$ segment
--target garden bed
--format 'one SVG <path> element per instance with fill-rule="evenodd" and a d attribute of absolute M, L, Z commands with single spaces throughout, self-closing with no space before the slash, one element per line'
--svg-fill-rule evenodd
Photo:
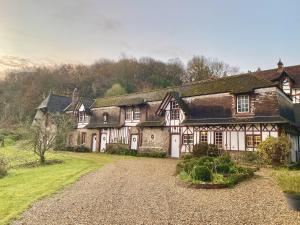
<path fill-rule="evenodd" d="M 231 187 L 237 184 L 242 181 L 253 177 L 254 173 L 257 169 L 242 166 L 238 165 L 232 161 L 229 155 L 225 155 L 217 157 L 207 157 L 209 156 L 201 157 L 187 158 L 182 162 L 177 165 L 178 179 L 177 184 L 184 187 L 200 189 L 218 189 Z"/>

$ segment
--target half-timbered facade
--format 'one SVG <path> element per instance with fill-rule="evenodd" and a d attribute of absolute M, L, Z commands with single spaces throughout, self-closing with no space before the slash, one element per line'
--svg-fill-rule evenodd
<path fill-rule="evenodd" d="M 192 151 L 194 145 L 201 142 L 212 143 L 225 150 L 235 152 L 255 151 L 259 143 L 270 136 L 277 137 L 282 132 L 287 133 L 292 140 L 291 159 L 296 160 L 299 156 L 299 136 L 300 108 L 297 100 L 300 95 L 300 66 L 288 67 L 284 68 L 280 61 L 277 69 L 233 76 L 218 79 L 192 83 L 187 85 L 146 92 L 135 93 L 126 95 L 90 100 L 83 100 L 73 101 L 75 97 L 63 111 L 75 117 L 78 122 L 77 128 L 69 135 L 69 142 L 71 146 L 80 144 L 88 147 L 95 151 L 104 152 L 108 143 L 121 143 L 126 144 L 132 149 L 139 151 L 158 150 L 167 151 L 171 157 L 179 157 L 184 154 Z"/>

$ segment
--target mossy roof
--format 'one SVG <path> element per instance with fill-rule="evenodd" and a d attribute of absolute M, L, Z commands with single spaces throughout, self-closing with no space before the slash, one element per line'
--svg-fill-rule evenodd
<path fill-rule="evenodd" d="M 253 91 L 254 89 L 274 86 L 277 85 L 270 81 L 260 77 L 255 76 L 252 74 L 243 74 L 241 75 L 231 76 L 218 79 L 214 80 L 209 80 L 198 82 L 193 83 L 186 85 L 161 89 L 145 92 L 141 92 L 135 93 L 119 96 L 100 98 L 96 99 L 92 107 L 93 108 L 112 106 L 119 106 L 141 104 L 142 102 L 146 102 L 159 101 L 163 99 L 168 92 L 175 91 L 179 93 L 181 97 L 188 97 L 200 95 L 204 95 L 222 93 L 245 93 Z"/>

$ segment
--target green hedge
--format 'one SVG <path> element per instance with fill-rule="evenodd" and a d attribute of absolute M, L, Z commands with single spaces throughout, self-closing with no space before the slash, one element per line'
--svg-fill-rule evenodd
<path fill-rule="evenodd" d="M 146 157 L 161 158 L 165 158 L 167 155 L 167 153 L 163 151 L 148 151 L 146 152 L 139 152 L 138 151 L 137 156 L 142 157 Z"/>
<path fill-rule="evenodd" d="M 64 149 L 65 151 L 78 152 L 91 152 L 91 149 L 88 148 L 83 145 L 78 145 L 80 146 L 73 146 L 75 147 L 69 146 Z"/>
<path fill-rule="evenodd" d="M 133 150 L 129 149 L 128 145 L 127 144 L 115 143 L 109 143 L 111 144 L 107 144 L 107 147 L 106 152 L 110 154 L 124 155 L 128 155 L 135 156 L 137 155 L 137 151 L 135 150 Z"/>

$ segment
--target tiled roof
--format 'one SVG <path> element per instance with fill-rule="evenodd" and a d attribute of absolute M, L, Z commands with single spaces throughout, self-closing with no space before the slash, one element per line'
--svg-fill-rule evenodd
<path fill-rule="evenodd" d="M 293 66 L 283 67 L 283 71 L 287 73 L 294 81 L 294 87 L 300 87 L 300 65 L 297 65 Z M 278 71 L 277 67 L 276 69 L 273 69 L 261 71 L 253 73 L 255 75 L 264 78 L 268 80 L 273 81 L 277 79 L 281 76 L 282 72 Z"/>
<path fill-rule="evenodd" d="M 52 113 L 63 112 L 64 110 L 71 102 L 72 101 L 70 97 L 57 95 L 53 94 L 49 94 L 47 98 L 43 100 L 41 104 L 36 108 L 39 109 L 45 109 L 49 112 Z"/>
<path fill-rule="evenodd" d="M 260 88 L 275 86 L 272 82 L 262 78 L 248 74 L 243 74 L 241 75 L 231 76 L 218 79 L 214 80 L 209 80 L 198 82 L 193 83 L 186 85 L 176 87 L 172 87 L 168 88 L 145 92 L 134 93 L 120 96 L 101 98 L 96 99 L 94 104 L 92 106 L 93 108 L 111 106 L 121 106 L 129 104 L 139 104 L 142 102 L 146 102 L 159 101 L 163 99 L 168 92 L 175 91 L 179 93 L 181 97 L 188 97 L 192 96 L 213 94 L 220 93 L 244 93 L 249 92 L 255 89 Z"/>

